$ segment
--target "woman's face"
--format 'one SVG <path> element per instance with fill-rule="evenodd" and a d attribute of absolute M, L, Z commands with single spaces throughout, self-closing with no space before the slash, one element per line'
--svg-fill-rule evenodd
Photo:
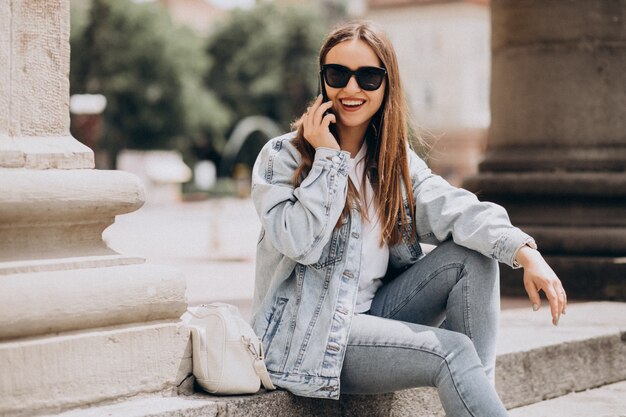
<path fill-rule="evenodd" d="M 386 85 L 386 79 L 377 90 L 371 91 L 363 90 L 358 84 L 353 75 L 344 88 L 334 88 L 325 83 L 328 99 L 334 103 L 332 109 L 336 116 L 338 125 L 348 128 L 367 127 L 371 119 L 381 106 L 383 102 Z M 361 67 L 382 67 L 382 64 L 372 48 L 362 40 L 356 39 L 339 43 L 329 50 L 325 59 L 325 64 L 338 64 L 346 67 L 354 71 Z"/>

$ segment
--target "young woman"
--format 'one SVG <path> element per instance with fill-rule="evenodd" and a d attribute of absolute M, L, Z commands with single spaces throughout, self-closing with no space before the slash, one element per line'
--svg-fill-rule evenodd
<path fill-rule="evenodd" d="M 298 395 L 337 399 L 341 393 L 380 393 L 420 386 L 436 386 L 447 416 L 506 416 L 506 412 L 493 387 L 499 307 L 498 261 L 524 269 L 524 284 L 535 310 L 539 307 L 539 289 L 547 293 L 555 326 L 566 305 L 566 296 L 560 281 L 536 249 L 533 239 L 511 224 L 503 207 L 478 201 L 472 193 L 453 187 L 432 173 L 408 145 L 407 113 L 395 54 L 389 40 L 372 23 L 358 22 L 339 27 L 326 38 L 319 55 L 323 89 L 328 99 L 317 98 L 297 123 L 297 131 L 271 140 L 262 150 L 254 166 L 252 196 L 262 224 L 257 255 L 253 326 L 265 346 L 267 367 L 274 383 Z M 424 257 L 419 242 L 438 245 Z"/>

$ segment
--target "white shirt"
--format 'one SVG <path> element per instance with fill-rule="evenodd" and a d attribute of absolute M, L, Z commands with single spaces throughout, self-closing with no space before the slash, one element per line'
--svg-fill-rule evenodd
<path fill-rule="evenodd" d="M 381 279 L 386 275 L 389 258 L 389 249 L 387 244 L 379 245 L 382 231 L 374 199 L 374 191 L 369 180 L 363 181 L 365 170 L 365 159 L 367 148 L 365 141 L 354 159 L 350 159 L 350 171 L 349 176 L 361 197 L 361 207 L 367 208 L 367 220 L 362 216 L 362 246 L 360 268 L 359 286 L 355 310 L 356 314 L 369 311 L 375 293 L 382 284 Z M 364 184 L 366 188 L 364 196 L 362 188 Z"/>

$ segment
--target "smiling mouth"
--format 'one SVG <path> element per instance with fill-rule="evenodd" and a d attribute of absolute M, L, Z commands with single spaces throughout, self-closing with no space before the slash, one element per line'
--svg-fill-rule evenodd
<path fill-rule="evenodd" d="M 364 100 L 354 99 L 342 99 L 344 100 L 340 100 L 340 101 L 342 105 L 343 106 L 348 109 L 356 109 L 363 105 L 365 102 Z"/>

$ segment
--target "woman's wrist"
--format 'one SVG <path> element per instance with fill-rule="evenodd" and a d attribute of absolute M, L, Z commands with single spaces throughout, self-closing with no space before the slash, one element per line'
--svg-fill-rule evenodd
<path fill-rule="evenodd" d="M 541 256 L 537 249 L 537 246 L 534 240 L 530 239 L 530 240 L 524 243 L 517 251 L 515 255 L 514 264 L 515 267 L 527 267 L 530 261 L 537 256 Z"/>
<path fill-rule="evenodd" d="M 525 268 L 536 258 L 541 256 L 537 249 L 527 245 L 523 245 L 518 251 L 515 259 L 515 263 L 520 267 Z"/>

